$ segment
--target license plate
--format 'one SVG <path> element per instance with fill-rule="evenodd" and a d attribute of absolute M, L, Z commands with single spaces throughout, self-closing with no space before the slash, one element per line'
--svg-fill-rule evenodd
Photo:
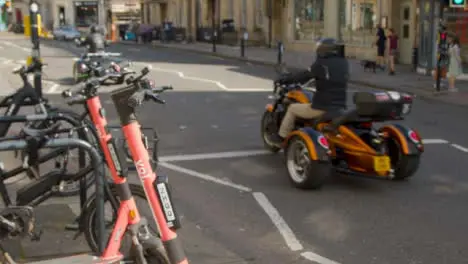
<path fill-rule="evenodd" d="M 377 172 L 386 172 L 391 170 L 390 159 L 388 156 L 380 156 L 378 157 L 374 157 L 374 170 Z"/>

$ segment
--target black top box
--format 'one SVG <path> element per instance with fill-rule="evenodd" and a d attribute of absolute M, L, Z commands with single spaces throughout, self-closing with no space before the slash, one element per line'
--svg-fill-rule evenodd
<path fill-rule="evenodd" d="M 413 100 L 412 96 L 404 93 L 394 92 L 356 92 L 354 95 L 353 100 L 356 106 L 356 111 L 359 116 L 365 118 L 371 118 L 375 120 L 386 120 L 403 119 L 405 115 L 410 113 Z"/>

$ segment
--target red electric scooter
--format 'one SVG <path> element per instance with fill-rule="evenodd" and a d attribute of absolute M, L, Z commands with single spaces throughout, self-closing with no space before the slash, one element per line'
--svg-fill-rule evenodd
<path fill-rule="evenodd" d="M 92 263 L 114 263 L 125 258 L 120 252 L 120 248 L 124 234 L 128 232 L 132 239 L 132 254 L 128 257 L 136 263 L 147 264 L 189 264 L 180 242 L 177 237 L 176 230 L 181 226 L 173 205 L 166 176 L 157 176 L 152 168 L 148 151 L 142 139 L 142 134 L 135 113 L 136 108 L 148 99 L 162 104 L 166 103 L 158 97 L 161 92 L 172 89 L 172 87 L 155 88 L 145 77 L 149 72 L 149 68 L 144 68 L 137 78 L 130 77 L 126 80 L 128 86 L 112 92 L 111 96 L 119 116 L 124 136 L 143 186 L 144 192 L 152 211 L 153 217 L 159 230 L 158 235 L 154 236 L 149 230 L 146 219 L 140 216 L 132 193 L 133 189 L 126 179 L 127 173 L 123 153 L 117 149 L 108 127 L 105 113 L 97 93 L 98 87 L 107 79 L 114 77 L 110 74 L 89 81 L 72 90 L 64 91 L 63 96 L 68 97 L 67 104 L 72 105 L 81 104 L 85 105 L 99 136 L 101 148 L 115 184 L 114 188 L 120 201 L 116 221 L 106 247 L 103 239 L 99 239 L 94 229 L 96 221 L 96 201 L 89 200 L 80 218 L 80 229 L 84 231 L 88 242 L 93 250 L 102 255 Z"/>

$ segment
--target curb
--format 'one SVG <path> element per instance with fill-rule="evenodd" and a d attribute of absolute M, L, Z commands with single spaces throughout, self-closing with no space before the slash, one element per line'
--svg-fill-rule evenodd
<path fill-rule="evenodd" d="M 418 97 L 426 99 L 426 100 L 436 102 L 468 108 L 468 105 L 462 103 L 454 102 L 448 100 L 444 100 L 445 98 L 437 97 L 448 93 L 442 92 L 437 93 L 426 91 L 421 91 L 418 88 L 416 91 L 410 92 L 404 89 L 385 86 L 383 85 L 379 85 L 364 81 L 358 80 L 350 80 L 349 83 L 360 86 L 364 86 L 367 88 L 371 88 L 379 90 L 390 91 L 395 91 L 407 93 L 414 95 Z M 220 53 L 214 53 L 211 51 L 202 50 L 198 50 L 177 46 L 172 46 L 164 45 L 156 43 L 152 43 L 151 46 L 158 48 L 172 49 L 181 50 L 188 52 L 202 54 L 222 58 L 245 62 L 249 62 L 258 65 L 277 67 L 278 64 L 270 62 L 266 62 L 261 60 L 224 54 Z M 288 70 L 295 71 L 303 70 L 304 69 L 291 66 L 287 66 L 283 64 Z M 146 45 L 139 43 L 137 44 L 133 43 L 119 42 L 119 44 L 128 45 Z"/>

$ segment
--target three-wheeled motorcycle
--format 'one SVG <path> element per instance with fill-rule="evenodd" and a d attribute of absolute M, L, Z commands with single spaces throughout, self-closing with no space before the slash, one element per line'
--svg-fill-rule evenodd
<path fill-rule="evenodd" d="M 280 148 L 270 140 L 272 134 L 277 132 L 290 103 L 310 103 L 314 93 L 314 88 L 309 88 L 299 85 L 281 85 L 274 83 L 274 103 L 267 104 L 261 123 L 261 132 L 265 147 L 273 152 L 279 152 L 283 147 L 286 158 L 286 164 L 290 180 L 295 187 L 302 189 L 319 189 L 334 172 L 352 175 L 397 180 L 402 180 L 410 177 L 415 174 L 419 166 L 420 157 L 424 150 L 422 140 L 417 131 L 399 124 L 387 124 L 376 128 L 375 123 L 402 119 L 412 111 L 413 96 L 409 94 L 396 92 L 356 92 L 353 97 L 354 108 L 336 113 L 326 113 L 320 118 L 313 120 L 296 120 L 295 128 L 285 140 Z"/>

